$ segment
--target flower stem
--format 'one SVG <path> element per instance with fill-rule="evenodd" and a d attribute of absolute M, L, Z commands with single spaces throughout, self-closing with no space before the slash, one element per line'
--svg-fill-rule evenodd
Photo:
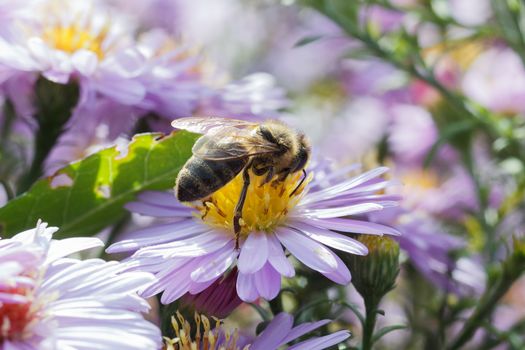
<path fill-rule="evenodd" d="M 374 298 L 365 298 L 365 303 L 366 317 L 365 321 L 363 325 L 363 338 L 361 350 L 371 350 L 373 345 L 373 336 L 377 317 L 377 313 L 378 301 Z"/>
<path fill-rule="evenodd" d="M 18 194 L 25 192 L 36 180 L 42 176 L 44 163 L 49 154 L 63 132 L 65 127 L 71 116 L 73 110 L 76 106 L 79 98 L 79 88 L 76 83 L 66 84 L 58 84 L 50 81 L 42 77 L 40 77 L 35 84 L 35 97 L 36 113 L 35 118 L 38 124 L 35 139 L 33 160 L 29 170 L 21 179 L 17 190 Z"/>
<path fill-rule="evenodd" d="M 499 271 L 494 272 L 487 285 L 487 289 L 478 303 L 472 315 L 466 321 L 462 329 L 458 335 L 447 348 L 449 350 L 455 350 L 460 348 L 470 340 L 480 326 L 481 327 L 486 320 L 492 313 L 498 302 L 521 275 L 525 267 L 525 244 L 515 242 L 514 252 L 503 262 Z"/>

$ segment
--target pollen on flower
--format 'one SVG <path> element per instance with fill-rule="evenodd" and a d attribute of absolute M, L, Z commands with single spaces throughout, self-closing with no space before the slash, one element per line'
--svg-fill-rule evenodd
<path fill-rule="evenodd" d="M 32 321 L 34 314 L 31 303 L 29 298 L 27 302 L 5 303 L 0 303 L 0 344 L 2 344 L 3 340 L 14 340 L 23 338 L 28 326 Z M 28 296 L 28 289 L 20 287 L 11 287 L 9 288 L 0 289 L 0 293 L 5 295 L 20 296 Z"/>
<path fill-rule="evenodd" d="M 43 34 L 43 39 L 55 48 L 69 53 L 73 53 L 80 49 L 86 49 L 95 53 L 99 58 L 103 58 L 104 54 L 102 44 L 104 41 L 107 34 L 107 30 L 101 30 L 97 33 L 94 33 L 88 29 L 80 27 L 76 25 L 70 25 L 66 26 L 58 26 L 46 29 Z"/>
<path fill-rule="evenodd" d="M 305 192 L 305 188 L 312 178 L 312 173 L 301 183 L 303 173 L 290 174 L 283 182 L 273 181 L 262 185 L 265 176 L 256 176 L 250 173 L 251 181 L 247 193 L 240 222 L 241 226 L 241 236 L 247 236 L 251 231 L 270 232 L 285 221 L 288 213 L 297 205 Z M 239 174 L 236 178 L 218 191 L 212 194 L 210 198 L 198 203 L 197 208 L 200 212 L 200 216 L 205 223 L 212 226 L 226 229 L 234 234 L 233 219 L 236 206 L 238 202 L 243 184 L 242 174 Z"/>
<path fill-rule="evenodd" d="M 221 321 L 215 318 L 215 323 L 213 329 L 209 319 L 206 316 L 195 313 L 194 317 L 195 325 L 194 330 L 188 321 L 177 311 L 177 315 L 171 317 L 171 323 L 177 337 L 172 339 L 164 337 L 166 350 L 210 350 L 214 349 L 223 350 L 241 350 L 241 349 L 238 345 L 239 335 L 237 330 L 232 332 L 224 329 Z M 248 344 L 242 350 L 246 350 L 250 349 Z"/>
<path fill-rule="evenodd" d="M 431 189 L 435 188 L 439 186 L 439 180 L 437 175 L 430 171 L 427 170 L 423 171 L 413 171 L 408 173 L 404 175 L 402 179 L 404 186 L 408 187 L 412 189 Z"/>

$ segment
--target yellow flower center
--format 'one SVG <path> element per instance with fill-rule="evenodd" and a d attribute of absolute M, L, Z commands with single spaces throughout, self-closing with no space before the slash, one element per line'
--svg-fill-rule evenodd
<path fill-rule="evenodd" d="M 434 172 L 426 170 L 416 171 L 412 171 L 402 176 L 402 181 L 405 187 L 411 191 L 417 190 L 419 189 L 423 190 L 427 190 L 434 189 L 438 187 L 440 182 L 438 176 Z"/>
<path fill-rule="evenodd" d="M 61 27 L 61 26 L 45 29 L 43 36 L 44 40 L 56 49 L 69 53 L 73 53 L 80 49 L 86 49 L 95 53 L 100 59 L 104 57 L 104 52 L 102 48 L 102 44 L 104 41 L 107 34 L 107 30 L 102 30 L 96 34 L 91 32 L 87 29 L 79 27 L 75 25 Z"/>
<path fill-rule="evenodd" d="M 241 236 L 246 236 L 250 233 L 256 231 L 272 232 L 275 227 L 283 223 L 289 213 L 297 204 L 303 196 L 305 187 L 311 180 L 311 174 L 301 183 L 303 176 L 302 172 L 289 175 L 283 182 L 274 181 L 262 185 L 265 176 L 257 176 L 250 174 L 251 182 L 247 192 L 240 222 L 241 226 Z M 198 204 L 197 208 L 203 221 L 210 226 L 226 229 L 233 233 L 233 220 L 236 206 L 238 202 L 243 184 L 242 172 L 235 179 L 219 190 L 212 194 L 210 198 Z"/>

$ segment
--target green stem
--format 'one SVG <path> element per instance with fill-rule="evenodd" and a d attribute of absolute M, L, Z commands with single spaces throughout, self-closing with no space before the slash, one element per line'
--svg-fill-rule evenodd
<path fill-rule="evenodd" d="M 36 180 L 42 176 L 44 163 L 49 154 L 63 132 L 67 122 L 68 122 L 79 99 L 79 86 L 74 82 L 67 84 L 58 84 L 50 81 L 42 77 L 40 77 L 35 84 L 35 103 L 36 111 L 35 118 L 38 124 L 38 129 L 36 133 L 34 147 L 34 157 L 30 168 L 26 174 L 21 178 L 17 192 L 19 194 L 25 192 Z"/>
<path fill-rule="evenodd" d="M 365 298 L 365 302 L 366 318 L 363 327 L 363 335 L 362 350 L 371 350 L 373 345 L 373 337 L 377 316 L 377 309 L 379 302 L 374 298 Z"/>
<path fill-rule="evenodd" d="M 455 339 L 450 344 L 447 348 L 449 350 L 455 350 L 460 348 L 469 341 L 477 330 L 483 325 L 486 320 L 492 313 L 498 302 L 509 289 L 512 285 L 521 275 L 525 267 L 525 249 L 515 244 L 515 250 L 509 258 L 503 262 L 501 269 L 487 284 L 488 288 L 483 295 L 477 305 L 472 315 L 466 321 L 463 328 Z"/>
<path fill-rule="evenodd" d="M 34 149 L 34 157 L 29 170 L 21 180 L 17 192 L 20 194 L 28 190 L 31 185 L 43 175 L 43 166 L 45 161 L 62 132 L 62 128 L 58 129 L 49 128 L 46 124 L 40 124 L 35 138 Z"/>
<path fill-rule="evenodd" d="M 7 199 L 10 200 L 14 198 L 15 196 L 15 194 L 12 189 L 9 183 L 5 180 L 0 179 L 0 185 L 2 185 L 7 196 Z"/>

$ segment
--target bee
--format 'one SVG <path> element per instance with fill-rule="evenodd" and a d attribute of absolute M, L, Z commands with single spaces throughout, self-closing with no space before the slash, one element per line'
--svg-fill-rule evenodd
<path fill-rule="evenodd" d="M 290 196 L 294 194 L 306 178 L 305 166 L 310 156 L 310 146 L 305 135 L 292 129 L 280 122 L 272 120 L 266 121 L 259 124 L 247 121 L 212 117 L 191 117 L 178 119 L 171 122 L 174 128 L 186 130 L 204 135 L 197 140 L 192 149 L 193 154 L 181 169 L 176 179 L 175 194 L 178 200 L 182 202 L 189 202 L 199 200 L 205 200 L 236 177 L 241 171 L 243 178 L 243 186 L 235 208 L 233 220 L 233 225 L 235 236 L 235 248 L 239 250 L 239 238 L 241 229 L 240 220 L 250 181 L 249 171 L 258 176 L 264 176 L 263 185 L 272 181 L 282 182 L 290 174 L 303 171 L 303 177 Z"/>

